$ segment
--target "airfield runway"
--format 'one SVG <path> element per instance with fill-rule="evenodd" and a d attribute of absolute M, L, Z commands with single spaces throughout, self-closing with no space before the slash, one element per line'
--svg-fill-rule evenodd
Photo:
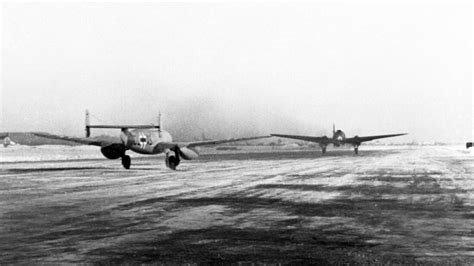
<path fill-rule="evenodd" d="M 0 263 L 129 263 L 133 262 L 214 263 L 248 262 L 263 263 L 310 263 L 333 264 L 350 263 L 371 264 L 404 263 L 474 264 L 474 156 L 460 147 L 414 147 L 378 149 L 361 146 L 360 155 L 354 156 L 350 150 L 330 150 L 323 156 L 317 151 L 261 151 L 248 154 L 244 152 L 217 154 L 207 153 L 195 161 L 184 161 L 176 172 L 165 169 L 163 157 L 141 157 L 132 159 L 132 170 L 123 170 L 119 161 L 98 158 L 40 159 L 22 161 L 21 156 L 6 160 L 15 150 L 8 148 L 1 151 L 0 156 L 5 156 L 0 164 Z M 54 148 L 55 157 L 65 152 L 76 147 Z"/>

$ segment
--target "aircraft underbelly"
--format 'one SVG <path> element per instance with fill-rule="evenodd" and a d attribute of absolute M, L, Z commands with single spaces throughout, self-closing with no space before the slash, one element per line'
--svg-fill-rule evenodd
<path fill-rule="evenodd" d="M 143 149 L 138 147 L 131 147 L 130 149 L 135 152 L 141 154 L 154 154 L 152 149 L 147 147 Z"/>
<path fill-rule="evenodd" d="M 129 148 L 133 151 L 140 154 L 158 154 L 163 152 L 163 150 L 157 150 L 154 144 L 161 142 L 172 142 L 172 137 L 168 132 L 164 131 L 159 132 L 157 131 L 140 130 L 136 130 L 132 132 L 133 134 L 133 144 Z"/>

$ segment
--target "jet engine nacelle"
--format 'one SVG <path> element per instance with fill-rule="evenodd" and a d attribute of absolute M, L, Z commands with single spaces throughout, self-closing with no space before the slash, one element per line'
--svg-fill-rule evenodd
<path fill-rule="evenodd" d="M 191 160 L 196 159 L 199 155 L 197 151 L 197 150 L 184 147 L 179 149 L 179 156 L 184 159 L 187 160 Z"/>
<path fill-rule="evenodd" d="M 117 159 L 123 157 L 125 154 L 126 148 L 121 144 L 111 144 L 113 145 L 106 146 L 101 148 L 101 152 L 106 158 L 111 159 Z"/>

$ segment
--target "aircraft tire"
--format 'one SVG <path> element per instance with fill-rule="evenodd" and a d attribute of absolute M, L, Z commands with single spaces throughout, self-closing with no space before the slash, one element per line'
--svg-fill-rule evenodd
<path fill-rule="evenodd" d="M 168 167 L 172 170 L 176 170 L 176 168 L 179 163 L 179 162 L 175 156 L 170 156 L 168 159 Z"/>
<path fill-rule="evenodd" d="M 126 155 L 125 154 L 122 158 L 122 164 L 125 169 L 130 169 L 131 164 L 131 160 L 130 156 Z"/>

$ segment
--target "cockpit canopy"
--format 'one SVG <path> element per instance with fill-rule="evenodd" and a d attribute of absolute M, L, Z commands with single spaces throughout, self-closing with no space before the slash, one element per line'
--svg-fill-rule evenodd
<path fill-rule="evenodd" d="M 338 142 L 342 142 L 344 141 L 346 137 L 344 132 L 342 130 L 338 130 L 336 131 L 335 132 L 333 138 L 335 140 L 340 141 Z"/>

